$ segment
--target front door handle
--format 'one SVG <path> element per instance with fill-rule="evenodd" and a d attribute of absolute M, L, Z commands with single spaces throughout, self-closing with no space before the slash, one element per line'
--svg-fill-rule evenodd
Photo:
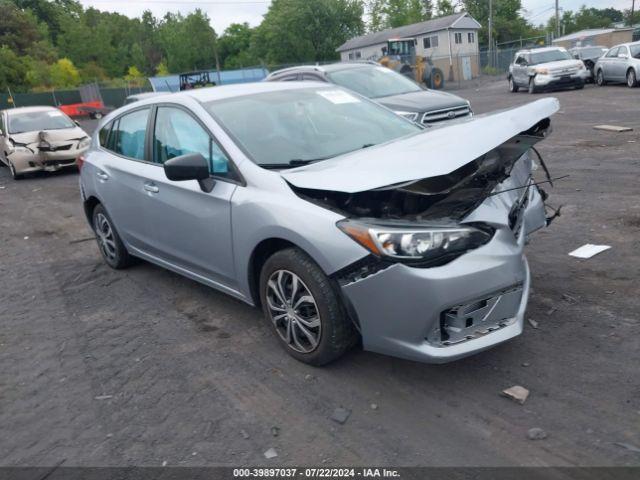
<path fill-rule="evenodd" d="M 109 179 L 109 175 L 104 172 L 100 171 L 99 170 L 96 174 L 97 177 L 101 180 L 105 181 Z"/>
<path fill-rule="evenodd" d="M 154 183 L 148 182 L 144 184 L 144 189 L 149 192 L 154 193 L 158 193 L 159 191 L 159 189 Z"/>

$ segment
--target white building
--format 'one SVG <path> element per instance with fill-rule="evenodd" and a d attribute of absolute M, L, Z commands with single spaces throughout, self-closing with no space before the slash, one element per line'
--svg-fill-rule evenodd
<path fill-rule="evenodd" d="M 448 62 L 451 71 L 461 69 L 464 77 L 468 77 L 470 71 L 475 77 L 479 58 L 478 31 L 482 26 L 466 12 L 460 12 L 455 14 L 397 28 L 389 29 L 353 38 L 346 42 L 337 49 L 341 56 L 342 61 L 365 59 L 378 59 L 386 54 L 387 40 L 399 38 L 416 38 L 416 54 L 436 60 L 441 68 Z"/>

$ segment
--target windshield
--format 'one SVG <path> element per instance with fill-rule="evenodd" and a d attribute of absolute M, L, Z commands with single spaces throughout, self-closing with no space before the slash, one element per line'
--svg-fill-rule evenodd
<path fill-rule="evenodd" d="M 570 60 L 572 58 L 568 52 L 563 50 L 548 50 L 550 51 L 539 52 L 531 54 L 531 65 L 556 61 L 566 60 Z"/>
<path fill-rule="evenodd" d="M 634 45 L 630 45 L 629 47 L 631 55 L 634 58 L 640 58 L 640 44 L 636 44 Z"/>
<path fill-rule="evenodd" d="M 420 127 L 374 103 L 357 97 L 338 87 L 324 88 L 315 87 L 254 94 L 210 102 L 204 105 L 210 113 L 227 131 L 245 151 L 254 162 L 265 167 L 275 168 L 292 166 L 325 159 L 423 131 Z"/>
<path fill-rule="evenodd" d="M 416 83 L 402 75 L 397 73 L 386 67 L 372 67 L 350 68 L 326 74 L 332 82 L 354 91 L 368 98 L 375 98 L 420 91 L 421 89 Z"/>
<path fill-rule="evenodd" d="M 26 132 L 48 130 L 54 130 L 72 128 L 76 126 L 72 120 L 59 110 L 46 110 L 44 111 L 17 113 L 9 113 L 8 118 L 8 133 L 15 134 Z"/>
<path fill-rule="evenodd" d="M 591 48 L 585 48 L 579 51 L 580 54 L 585 58 L 594 58 L 602 56 L 602 55 L 608 50 L 600 47 L 595 47 Z"/>

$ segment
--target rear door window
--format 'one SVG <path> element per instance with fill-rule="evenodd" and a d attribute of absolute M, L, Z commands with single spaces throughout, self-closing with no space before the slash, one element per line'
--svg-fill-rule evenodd
<path fill-rule="evenodd" d="M 113 152 L 129 158 L 140 160 L 146 160 L 145 155 L 145 148 L 146 132 L 150 109 L 146 108 L 122 115 L 113 127 L 108 138 L 108 149 L 112 150 Z"/>

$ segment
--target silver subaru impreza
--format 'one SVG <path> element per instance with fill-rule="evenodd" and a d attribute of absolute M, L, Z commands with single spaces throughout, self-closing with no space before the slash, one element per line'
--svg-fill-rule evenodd
<path fill-rule="evenodd" d="M 80 160 L 82 201 L 103 258 L 112 268 L 124 268 L 135 256 L 215 288 L 262 309 L 279 342 L 295 358 L 317 366 L 336 359 L 361 338 L 363 349 L 425 362 L 446 362 L 483 350 L 521 334 L 531 280 L 523 249 L 527 235 L 546 225 L 543 193 L 533 182 L 529 149 L 549 132 L 549 117 L 559 109 L 557 99 L 543 99 L 518 108 L 475 117 L 441 127 L 425 129 L 364 98 L 334 85 L 305 82 L 274 82 L 200 89 L 143 100 L 114 111 L 102 121 L 88 153 Z"/>

